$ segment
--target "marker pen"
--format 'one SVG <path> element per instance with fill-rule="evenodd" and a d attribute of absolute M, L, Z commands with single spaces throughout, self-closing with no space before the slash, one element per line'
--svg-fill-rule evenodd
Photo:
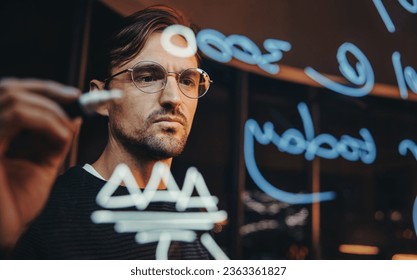
<path fill-rule="evenodd" d="M 80 116 L 84 117 L 93 115 L 96 109 L 101 106 L 110 101 L 122 97 L 123 95 L 121 90 L 113 89 L 111 90 L 99 90 L 86 93 L 82 94 L 77 100 L 68 104 L 62 105 L 64 110 L 70 118 L 74 118 Z"/>

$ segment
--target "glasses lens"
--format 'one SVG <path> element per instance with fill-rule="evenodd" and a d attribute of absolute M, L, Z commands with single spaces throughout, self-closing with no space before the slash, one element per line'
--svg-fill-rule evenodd
<path fill-rule="evenodd" d="M 149 62 L 144 62 L 136 65 L 133 69 L 132 74 L 132 78 L 135 85 L 138 89 L 146 93 L 154 93 L 160 91 L 164 87 L 166 75 L 164 68 L 157 64 Z"/>
<path fill-rule="evenodd" d="M 160 91 L 165 87 L 167 76 L 166 70 L 159 64 L 152 62 L 141 62 L 134 66 L 131 75 L 132 75 L 132 79 L 136 87 L 141 91 L 147 93 L 155 93 Z M 178 84 L 181 91 L 189 98 L 198 98 L 203 96 L 207 91 L 210 85 L 210 79 L 207 73 L 201 69 L 197 68 L 191 68 L 183 71 L 178 77 Z"/>
<path fill-rule="evenodd" d="M 194 98 L 198 98 L 204 95 L 207 91 L 209 87 L 210 83 L 210 79 L 207 73 L 201 69 L 197 68 L 191 68 L 183 71 L 179 77 L 178 83 L 181 90 L 187 97 Z"/>

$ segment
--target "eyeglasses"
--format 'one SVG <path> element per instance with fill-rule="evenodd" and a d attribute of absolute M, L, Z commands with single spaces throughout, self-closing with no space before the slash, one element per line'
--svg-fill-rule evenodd
<path fill-rule="evenodd" d="M 104 80 L 105 84 L 105 88 L 107 88 L 111 79 L 123 73 L 130 72 L 132 81 L 136 87 L 136 88 L 145 93 L 157 93 L 164 89 L 167 83 L 168 75 L 175 75 L 180 91 L 186 96 L 193 99 L 200 98 L 206 94 L 212 82 L 213 82 L 205 71 L 199 68 L 192 68 L 186 69 L 180 72 L 169 72 L 161 65 L 155 62 L 147 61 L 141 61 L 133 66 L 133 67 L 119 72 L 111 76 Z"/>

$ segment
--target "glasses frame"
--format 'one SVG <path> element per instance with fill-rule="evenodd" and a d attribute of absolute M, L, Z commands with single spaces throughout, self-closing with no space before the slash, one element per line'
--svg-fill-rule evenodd
<path fill-rule="evenodd" d="M 141 61 L 137 63 L 131 68 L 128 68 L 114 74 L 104 79 L 104 88 L 107 89 L 109 88 L 109 84 L 111 80 L 117 76 L 118 76 L 127 72 L 130 72 L 130 75 L 131 81 L 135 86 L 137 89 L 144 93 L 151 94 L 164 90 L 167 83 L 167 78 L 171 75 L 175 76 L 177 83 L 177 85 L 181 92 L 183 94 L 188 98 L 194 99 L 198 99 L 204 96 L 208 91 L 210 87 L 210 85 L 214 82 L 210 78 L 209 74 L 207 72 L 200 68 L 191 68 L 185 69 L 179 72 L 169 71 L 168 71 L 160 64 L 156 62 L 152 61 Z M 164 85 L 160 90 L 153 92 L 146 92 L 139 88 L 134 81 L 133 72 L 135 67 L 142 63 L 150 63 L 155 64 L 165 70 L 165 74 L 166 72 Z M 207 88 L 205 92 L 197 97 L 192 97 L 183 92 L 179 84 L 180 77 L 185 71 L 192 70 L 190 69 L 195 69 L 202 72 L 199 74 L 203 74 L 207 75 L 209 83 Z"/>

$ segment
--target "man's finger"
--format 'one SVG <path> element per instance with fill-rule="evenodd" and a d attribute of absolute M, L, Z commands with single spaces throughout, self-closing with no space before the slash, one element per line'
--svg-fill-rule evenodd
<path fill-rule="evenodd" d="M 53 111 L 47 110 L 43 107 L 36 107 L 27 104 L 23 104 L 17 108 L 10 108 L 0 111 L 0 135 L 2 151 L 4 153 L 5 151 L 16 136 L 23 130 L 28 131 L 35 136 L 41 137 L 51 144 L 51 150 L 63 149 L 67 142 L 71 141 L 73 134 L 72 130 L 73 126 L 71 122 L 59 116 Z"/>
<path fill-rule="evenodd" d="M 5 94 L 17 94 L 22 91 L 27 92 L 34 92 L 54 100 L 55 101 L 61 103 L 68 103 L 76 99 L 80 96 L 81 92 L 76 88 L 64 85 L 54 81 L 49 81 L 33 79 L 25 79 L 5 78 L 0 81 L 0 97 Z"/>

